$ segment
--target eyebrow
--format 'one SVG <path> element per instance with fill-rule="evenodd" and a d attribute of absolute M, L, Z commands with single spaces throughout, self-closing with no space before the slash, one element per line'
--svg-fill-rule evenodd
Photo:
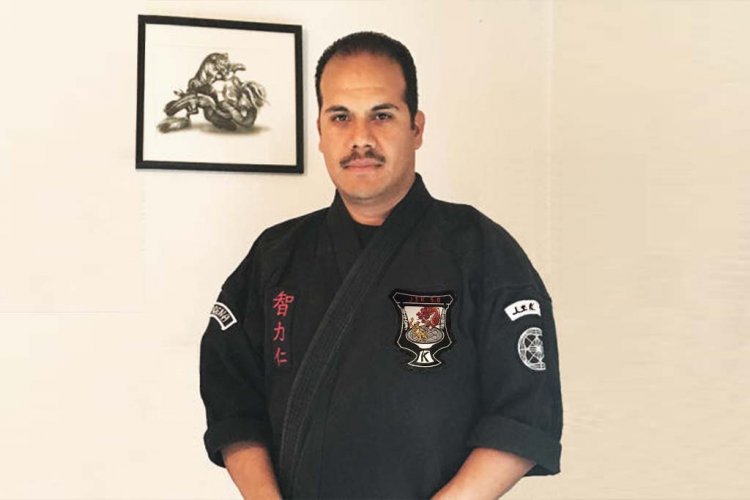
<path fill-rule="evenodd" d="M 324 111 L 325 113 L 344 112 L 348 112 L 349 110 L 345 106 L 335 105 L 331 106 Z"/>
<path fill-rule="evenodd" d="M 373 107 L 371 111 L 379 111 L 392 109 L 397 110 L 399 110 L 399 107 L 394 104 L 390 103 L 383 103 L 385 104 L 380 104 Z"/>
<path fill-rule="evenodd" d="M 397 105 L 390 103 L 383 103 L 372 107 L 370 111 L 375 111 L 373 112 L 392 109 L 397 110 L 401 109 Z M 334 105 L 325 109 L 324 112 L 325 113 L 350 112 L 347 107 L 340 105 Z"/>

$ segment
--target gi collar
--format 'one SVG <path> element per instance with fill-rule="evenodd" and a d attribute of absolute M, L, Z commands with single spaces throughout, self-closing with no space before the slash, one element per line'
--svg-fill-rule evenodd
<path fill-rule="evenodd" d="M 340 276 L 343 279 L 363 249 L 360 244 L 356 233 L 355 224 L 337 190 L 332 204 L 327 213 L 326 220 L 333 247 Z M 404 222 L 413 213 L 422 213 L 434 200 L 427 190 L 420 174 L 416 173 L 414 182 L 406 195 L 394 208 L 378 231 L 387 231 L 394 226 Z"/>
<path fill-rule="evenodd" d="M 331 392 L 335 384 L 336 371 L 341 356 L 343 339 L 357 328 L 355 318 L 366 299 L 373 291 L 402 247 L 414 234 L 419 223 L 427 218 L 426 214 L 433 201 L 418 176 L 407 196 L 396 206 L 384 223 L 375 233 L 348 270 L 317 327 L 296 373 L 287 400 L 279 449 L 279 477 L 282 491 L 287 497 L 310 497 L 304 486 L 309 478 L 318 481 L 323 440 L 319 437 L 324 434 Z M 353 223 L 348 216 L 342 220 L 343 202 L 336 200 L 326 216 L 329 226 L 337 234 L 348 235 L 348 241 L 333 240 L 333 246 L 338 261 L 339 247 L 352 246 L 356 239 Z"/>

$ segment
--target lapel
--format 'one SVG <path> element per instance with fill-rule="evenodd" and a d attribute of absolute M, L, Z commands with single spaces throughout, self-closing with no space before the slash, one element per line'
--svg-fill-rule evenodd
<path fill-rule="evenodd" d="M 334 384 L 330 383 L 337 361 L 342 338 L 349 329 L 355 314 L 365 298 L 384 273 L 393 258 L 434 201 L 425 188 L 421 178 L 417 175 L 415 181 L 407 195 L 393 210 L 382 226 L 372 237 L 364 249 L 360 249 L 353 222 L 338 196 L 327 214 L 328 228 L 338 267 L 344 278 L 315 332 L 299 366 L 289 394 L 285 411 L 279 453 L 278 469 L 281 488 L 284 493 L 293 497 L 316 496 L 319 461 L 330 391 Z"/>
<path fill-rule="evenodd" d="M 337 191 L 333 202 L 326 215 L 326 224 L 330 243 L 333 249 L 340 280 L 343 281 L 363 251 L 362 247 L 356 233 L 355 224 L 348 212 L 338 192 Z M 415 181 L 407 194 L 393 210 L 377 233 L 392 232 L 394 227 L 409 222 L 413 212 L 422 213 L 433 200 L 426 188 L 420 175 L 416 174 Z M 371 241 L 376 239 L 375 235 Z"/>
<path fill-rule="evenodd" d="M 354 223 L 345 206 L 338 192 L 337 191 L 334 200 L 326 216 L 326 223 L 339 275 L 340 283 L 344 279 L 354 263 L 359 256 L 362 250 L 359 240 L 356 234 Z"/>

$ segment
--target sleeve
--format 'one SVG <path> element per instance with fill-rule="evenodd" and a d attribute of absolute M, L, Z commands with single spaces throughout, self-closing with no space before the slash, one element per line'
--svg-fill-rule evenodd
<path fill-rule="evenodd" d="M 230 444 L 241 441 L 255 441 L 270 445 L 270 427 L 265 400 L 262 337 L 262 319 L 255 295 L 247 283 L 245 261 L 226 281 L 211 311 L 208 325 L 202 339 L 200 349 L 200 392 L 206 409 L 207 429 L 204 435 L 204 443 L 210 460 L 220 466 L 224 466 L 221 449 Z"/>
<path fill-rule="evenodd" d="M 498 289 L 486 296 L 485 303 L 489 306 L 478 331 L 479 369 L 482 408 L 479 420 L 469 437 L 469 446 L 491 448 L 514 453 L 537 463 L 526 475 L 546 475 L 558 473 L 560 469 L 562 413 L 557 343 L 551 301 L 540 281 L 536 284 Z"/>

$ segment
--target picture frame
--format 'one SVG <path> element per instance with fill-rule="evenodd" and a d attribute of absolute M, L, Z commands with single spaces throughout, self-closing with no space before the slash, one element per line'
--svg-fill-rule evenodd
<path fill-rule="evenodd" d="M 294 173 L 304 173 L 304 157 L 302 70 L 302 27 L 298 25 L 147 15 L 138 15 L 137 113 L 136 136 L 136 169 L 162 169 Z"/>

